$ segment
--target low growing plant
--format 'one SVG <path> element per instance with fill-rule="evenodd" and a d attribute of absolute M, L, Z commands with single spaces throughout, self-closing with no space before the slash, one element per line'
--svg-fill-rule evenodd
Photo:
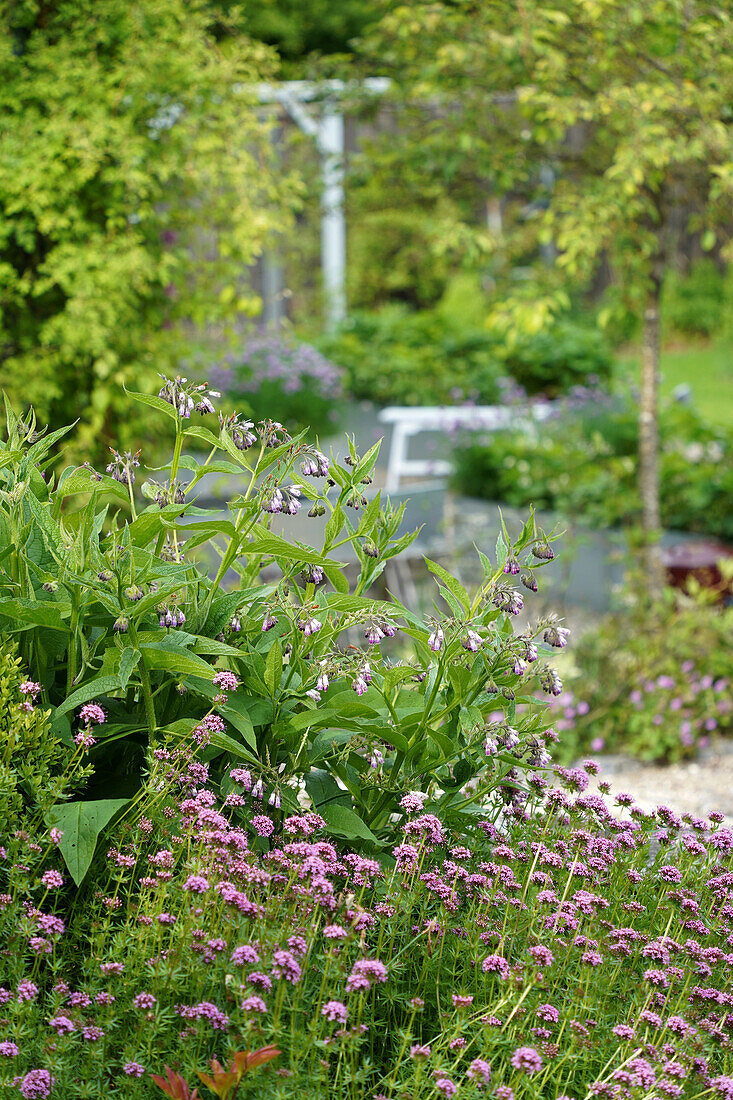
<path fill-rule="evenodd" d="M 637 411 L 633 394 L 613 397 L 590 388 L 582 401 L 576 396 L 557 405 L 557 415 L 531 434 L 513 429 L 490 433 L 466 432 L 457 440 L 454 483 L 464 494 L 521 507 L 534 503 L 536 507 L 555 510 L 594 525 L 608 527 L 637 522 L 640 515 L 637 472 Z M 709 424 L 693 409 L 668 402 L 660 412 L 660 463 L 661 518 L 665 527 L 729 539 L 733 538 L 733 433 Z"/>
<path fill-rule="evenodd" d="M 573 651 L 574 668 L 566 690 L 553 701 L 554 728 L 561 734 L 560 747 L 564 756 L 571 758 L 590 751 L 624 751 L 646 760 L 672 761 L 692 756 L 711 739 L 730 732 L 733 725 L 733 653 L 729 642 L 733 634 L 733 609 L 713 603 L 715 596 L 694 585 L 690 592 L 667 590 L 664 600 L 650 610 L 638 598 L 583 636 Z"/>
<path fill-rule="evenodd" d="M 147 1098 L 163 1092 L 179 1099 L 237 1093 L 242 1098 L 489 1097 L 504 1100 L 652 1097 L 727 1100 L 733 1096 L 730 975 L 733 962 L 733 834 L 718 815 L 679 818 L 668 806 L 646 814 L 622 791 L 612 804 L 589 788 L 595 765 L 533 775 L 531 804 L 502 811 L 501 800 L 486 803 L 472 825 L 454 831 L 438 816 L 439 798 L 408 790 L 400 797 L 390 855 L 380 860 L 324 839 L 324 817 L 307 809 L 285 816 L 267 809 L 247 769 L 232 768 L 223 802 L 210 782 L 209 729 L 202 727 L 189 744 L 163 743 L 149 754 L 149 777 L 135 809 L 116 827 L 88 885 L 75 894 L 56 851 L 64 837 L 42 830 L 9 837 L 0 862 L 0 1014 L 0 1082 L 10 1098 Z"/>

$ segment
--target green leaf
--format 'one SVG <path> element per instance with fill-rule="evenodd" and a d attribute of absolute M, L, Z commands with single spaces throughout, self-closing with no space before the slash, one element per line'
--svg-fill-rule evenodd
<path fill-rule="evenodd" d="M 77 706 L 88 701 L 119 689 L 120 685 L 119 675 L 100 675 L 86 682 L 70 695 L 55 710 L 55 715 L 62 715 L 72 710 Z"/>
<path fill-rule="evenodd" d="M 319 813 L 323 813 L 323 809 L 329 804 L 338 803 L 346 805 L 350 804 L 351 798 L 347 791 L 341 789 L 331 774 L 323 769 L 311 769 L 305 779 L 306 790 Z"/>
<path fill-rule="evenodd" d="M 69 627 L 62 615 L 62 609 L 68 617 L 69 611 L 69 605 L 65 604 L 61 605 L 50 601 L 37 601 L 19 597 L 0 599 L 0 617 L 6 617 L 11 621 L 9 625 L 3 624 L 3 629 L 10 632 L 14 632 L 32 627 L 40 627 L 68 632 Z"/>
<path fill-rule="evenodd" d="M 170 672 L 178 678 L 187 675 L 192 675 L 211 680 L 215 671 L 213 667 L 201 658 L 179 646 L 169 649 L 154 645 L 145 644 L 141 646 L 147 669 Z"/>
<path fill-rule="evenodd" d="M 128 799 L 110 799 L 98 801 L 76 802 L 55 805 L 46 815 L 46 821 L 49 826 L 60 829 L 63 834 L 59 844 L 59 848 L 69 871 L 77 886 L 81 885 L 92 861 L 100 833 L 117 812 L 131 800 Z"/>
<path fill-rule="evenodd" d="M 269 691 L 270 695 L 274 697 L 276 687 L 279 687 L 283 670 L 283 660 L 282 647 L 279 638 L 274 638 L 269 648 L 265 662 L 264 681 Z"/>
<path fill-rule="evenodd" d="M 507 560 L 508 552 L 508 548 L 502 534 L 500 533 L 497 538 L 496 547 L 496 554 L 497 568 L 502 570 Z"/>
<path fill-rule="evenodd" d="M 458 601 L 467 614 L 470 609 L 470 600 L 468 594 L 465 589 L 444 567 L 425 557 L 425 563 L 430 571 L 441 580 L 446 587 Z"/>
<path fill-rule="evenodd" d="M 454 616 L 458 619 L 464 619 L 464 611 L 457 599 L 453 595 L 445 586 L 439 584 L 439 592 L 444 601 L 448 604 Z"/>
<path fill-rule="evenodd" d="M 113 496 L 122 503 L 129 506 L 129 493 L 119 482 L 107 475 L 100 475 L 87 468 L 77 468 L 66 478 L 61 480 L 55 494 L 55 499 L 63 499 L 70 495 L 100 493 Z"/>
<path fill-rule="evenodd" d="M 323 553 L 303 544 L 286 540 L 272 533 L 256 536 L 253 540 L 245 545 L 244 549 L 248 554 L 269 555 L 287 560 L 299 561 L 305 563 L 324 565 L 329 564 L 343 569 L 343 564 L 324 557 Z"/>
<path fill-rule="evenodd" d="M 160 397 L 127 390 L 123 383 L 123 388 L 127 396 L 131 397 L 134 401 L 152 408 L 162 413 L 175 422 L 179 420 L 179 415 L 175 408 Z"/>
<path fill-rule="evenodd" d="M 342 565 L 337 566 L 328 564 L 324 564 L 323 569 L 327 578 L 337 592 L 341 594 L 349 594 L 349 584 Z"/>
<path fill-rule="evenodd" d="M 119 672 L 119 686 L 121 691 L 126 689 L 131 675 L 138 663 L 141 657 L 140 650 L 131 646 L 124 648 L 120 657 Z"/>
<path fill-rule="evenodd" d="M 49 506 L 40 502 L 32 492 L 28 492 L 25 498 L 27 504 L 36 522 L 43 532 L 51 548 L 58 554 L 63 553 L 63 544 L 58 526 L 51 517 Z"/>
<path fill-rule="evenodd" d="M 377 838 L 354 810 L 347 806 L 339 803 L 329 802 L 319 808 L 319 812 L 326 822 L 329 832 L 348 839 L 353 839 L 357 838 L 377 843 Z"/>

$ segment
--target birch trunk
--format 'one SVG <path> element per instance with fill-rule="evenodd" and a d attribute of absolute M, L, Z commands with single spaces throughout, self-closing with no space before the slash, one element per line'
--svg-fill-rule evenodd
<path fill-rule="evenodd" d="M 659 541 L 661 530 L 659 495 L 659 453 L 658 398 L 660 346 L 660 285 L 656 280 L 647 300 L 643 322 L 639 432 L 639 482 L 642 510 L 643 553 L 649 594 L 653 597 L 660 596 L 664 586 L 665 576 Z"/>

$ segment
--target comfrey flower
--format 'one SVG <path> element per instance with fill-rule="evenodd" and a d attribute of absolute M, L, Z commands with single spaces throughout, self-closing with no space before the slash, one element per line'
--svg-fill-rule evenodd
<path fill-rule="evenodd" d="M 216 413 L 211 398 L 220 398 L 220 392 L 210 389 L 207 382 L 197 383 L 189 383 L 186 377 L 178 376 L 174 379 L 168 379 L 165 375 L 160 375 L 164 383 L 159 392 L 158 397 L 174 407 L 182 419 L 189 419 L 194 410 L 202 415 Z"/>
<path fill-rule="evenodd" d="M 428 637 L 428 647 L 434 652 L 440 651 L 444 642 L 445 635 L 443 629 L 440 627 L 436 627 L 435 631 Z"/>
<path fill-rule="evenodd" d="M 556 671 L 549 667 L 545 667 L 540 673 L 539 679 L 540 684 L 544 691 L 555 696 L 561 695 L 563 688 L 562 682 Z"/>
<path fill-rule="evenodd" d="M 298 628 L 302 631 L 305 637 L 309 637 L 319 631 L 322 627 L 322 622 L 314 617 L 306 615 L 298 620 L 297 624 Z"/>
<path fill-rule="evenodd" d="M 485 640 L 476 632 L 469 629 L 460 641 L 464 649 L 472 652 L 476 652 Z"/>
<path fill-rule="evenodd" d="M 139 450 L 134 454 L 128 451 L 123 454 L 118 452 L 113 448 L 109 448 L 114 458 L 107 466 L 105 471 L 115 480 L 126 486 L 132 486 L 135 482 L 135 477 L 134 470 L 139 467 L 140 463 L 139 458 L 141 451 Z"/>

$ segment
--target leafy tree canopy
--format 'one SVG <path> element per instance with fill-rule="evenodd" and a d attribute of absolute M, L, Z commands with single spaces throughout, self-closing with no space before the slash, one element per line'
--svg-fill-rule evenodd
<path fill-rule="evenodd" d="M 522 256 L 540 241 L 557 249 L 559 267 L 574 279 L 588 275 L 601 256 L 609 257 L 627 293 L 637 303 L 673 256 L 678 236 L 684 232 L 700 234 L 704 248 L 730 250 L 733 192 L 733 12 L 712 0 L 521 0 L 418 0 L 388 12 L 372 35 L 366 58 L 392 76 L 405 122 L 414 137 L 402 149 L 390 139 L 380 169 L 393 173 L 400 156 L 408 163 L 407 180 L 440 181 L 448 189 L 469 178 L 490 192 L 521 197 L 506 245 Z"/>

